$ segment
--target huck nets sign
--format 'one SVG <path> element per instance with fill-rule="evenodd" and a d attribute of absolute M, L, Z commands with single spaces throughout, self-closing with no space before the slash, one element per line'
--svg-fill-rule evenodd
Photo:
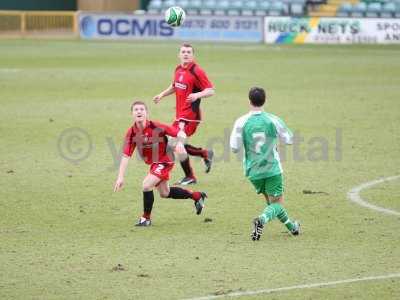
<path fill-rule="evenodd" d="M 285 44 L 298 43 L 296 44 L 311 43 L 336 44 L 357 44 L 361 43 L 370 44 L 379 44 L 400 43 L 400 19 L 388 19 L 348 18 L 301 18 L 279 17 L 266 17 L 264 24 L 264 38 L 266 43 Z"/>

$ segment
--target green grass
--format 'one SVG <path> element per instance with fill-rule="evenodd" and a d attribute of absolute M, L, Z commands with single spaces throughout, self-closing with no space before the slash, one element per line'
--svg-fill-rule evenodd
<path fill-rule="evenodd" d="M 181 299 L 235 291 L 256 290 L 396 273 L 400 272 L 399 217 L 385 215 L 356 205 L 346 199 L 346 192 L 356 185 L 382 177 L 398 175 L 400 140 L 398 132 L 400 125 L 400 73 L 399 46 L 308 46 L 218 45 L 196 44 L 197 58 L 216 86 L 217 95 L 202 102 L 204 121 L 193 140 L 194 144 L 209 144 L 213 137 L 222 140 L 215 147 L 218 159 L 210 175 L 203 174 L 201 161 L 194 162 L 200 182 L 195 188 L 208 191 L 209 199 L 203 216 L 195 216 L 191 201 L 175 201 L 156 198 L 152 228 L 136 228 L 132 227 L 142 210 L 141 182 L 148 169 L 142 162 L 131 161 L 124 190 L 117 194 L 111 193 L 116 174 L 112 152 L 119 148 L 125 131 L 130 124 L 129 105 L 133 99 L 142 99 L 149 103 L 152 119 L 170 123 L 174 116 L 174 100 L 171 96 L 157 106 L 149 100 L 170 83 L 176 60 L 177 43 L 139 43 L 20 40 L 1 40 L 0 45 L 0 239 L 0 299 Z M 286 207 L 291 217 L 302 221 L 303 234 L 296 238 L 289 236 L 278 222 L 271 223 L 258 243 L 250 241 L 250 222 L 265 206 L 244 177 L 239 159 L 223 150 L 228 146 L 223 132 L 230 130 L 234 120 L 248 110 L 246 98 L 249 86 L 260 85 L 267 89 L 270 99 L 267 110 L 282 117 L 291 129 L 304 138 L 295 155 L 289 147 L 284 164 L 286 183 Z M 400 298 L 400 278 L 377 281 L 359 282 L 321 288 L 283 292 L 239 299 L 376 299 Z M 58 139 L 64 130 L 74 127 L 82 128 L 89 134 L 93 147 L 87 159 L 74 163 L 62 158 L 57 147 Z M 399 182 L 390 182 L 362 192 L 361 196 L 372 203 L 399 211 Z M 320 157 L 321 140 L 328 145 L 327 157 Z M 72 150 L 77 151 L 86 145 L 76 139 Z M 173 181 L 181 176 L 181 168 L 175 167 Z M 339 147 L 341 155 L 336 160 L 334 147 Z M 304 189 L 323 193 L 303 194 Z M 337 131 L 342 144 L 336 145 Z M 123 270 L 112 271 L 120 263 Z M 214 222 L 203 222 L 210 217 Z"/>

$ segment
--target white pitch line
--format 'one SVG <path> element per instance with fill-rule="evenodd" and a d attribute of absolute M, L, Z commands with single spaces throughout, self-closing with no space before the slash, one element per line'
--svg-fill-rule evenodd
<path fill-rule="evenodd" d="M 383 213 L 388 214 L 399 216 L 400 216 L 400 212 L 397 211 L 384 208 L 371 204 L 362 199 L 360 195 L 359 194 L 362 190 L 381 183 L 398 179 L 400 179 L 400 175 L 389 177 L 388 177 L 364 183 L 351 189 L 347 194 L 347 196 L 349 200 L 367 208 L 378 211 Z"/>
<path fill-rule="evenodd" d="M 395 273 L 391 274 L 377 276 L 373 276 L 358 278 L 349 279 L 327 282 L 308 284 L 299 285 L 270 289 L 266 289 L 254 291 L 249 291 L 233 292 L 221 295 L 211 295 L 202 297 L 186 299 L 187 300 L 207 300 L 223 298 L 228 297 L 238 297 L 255 295 L 262 294 L 266 294 L 278 292 L 287 291 L 298 289 L 306 289 L 323 287 L 356 282 L 381 280 L 395 278 L 400 278 L 400 273 Z"/>

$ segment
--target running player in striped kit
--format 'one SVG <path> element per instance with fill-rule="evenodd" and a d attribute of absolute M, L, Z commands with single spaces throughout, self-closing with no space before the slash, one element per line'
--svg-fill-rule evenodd
<path fill-rule="evenodd" d="M 193 136 L 202 119 L 200 107 L 201 99 L 213 96 L 215 92 L 214 88 L 205 71 L 195 62 L 194 55 L 194 50 L 192 45 L 185 43 L 181 45 L 178 56 L 181 63 L 175 69 L 173 81 L 165 90 L 153 98 L 155 103 L 159 103 L 161 99 L 174 93 L 176 97 L 176 113 L 175 120 L 172 126 L 181 129 L 186 133 L 187 137 Z M 205 172 L 209 173 L 211 169 L 212 161 L 214 154 L 212 150 L 194 146 L 185 142 L 185 152 L 179 155 L 178 158 L 185 175 L 178 183 L 182 185 L 197 184 L 197 179 L 191 166 L 189 156 L 197 156 L 202 158 L 206 167 Z"/>

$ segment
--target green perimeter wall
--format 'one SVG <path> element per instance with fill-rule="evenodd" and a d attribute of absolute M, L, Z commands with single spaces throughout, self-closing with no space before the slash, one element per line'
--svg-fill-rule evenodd
<path fill-rule="evenodd" d="M 0 0 L 0 10 L 77 10 L 77 0 Z"/>
<path fill-rule="evenodd" d="M 150 0 L 140 0 L 140 8 L 143 9 L 147 9 L 147 7 L 150 2 Z"/>

